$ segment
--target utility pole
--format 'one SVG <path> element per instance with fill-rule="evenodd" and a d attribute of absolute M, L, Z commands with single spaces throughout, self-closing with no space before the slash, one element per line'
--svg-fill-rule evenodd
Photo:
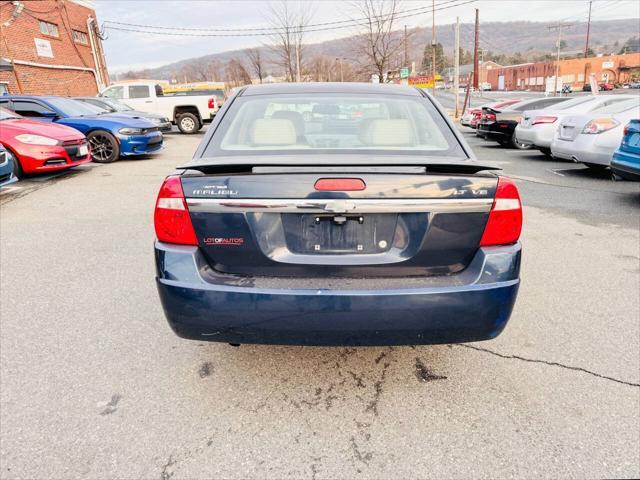
<path fill-rule="evenodd" d="M 554 90 L 553 95 L 557 97 L 558 77 L 559 77 L 560 57 L 562 30 L 565 28 L 570 28 L 573 24 L 560 23 L 548 26 L 549 31 L 558 30 L 557 49 L 557 56 L 555 69 L 554 84 Z"/>
<path fill-rule="evenodd" d="M 454 52 L 454 85 L 455 107 L 455 113 L 454 118 L 456 121 L 459 117 L 459 64 L 460 60 L 459 55 L 459 44 L 460 40 L 459 36 L 460 32 L 459 25 L 459 16 L 456 19 L 455 33 Z"/>
<path fill-rule="evenodd" d="M 463 107 L 461 114 L 463 116 L 465 112 L 468 104 L 472 78 L 473 77 L 473 73 L 474 72 L 470 73 L 467 82 L 467 87 L 464 100 Z"/>
<path fill-rule="evenodd" d="M 408 67 L 408 49 L 407 38 L 408 40 L 407 31 L 407 25 L 405 25 L 404 28 L 404 67 Z"/>
<path fill-rule="evenodd" d="M 478 59 L 479 39 L 479 9 L 475 9 L 475 24 L 474 47 L 474 55 L 473 88 L 477 91 L 479 85 L 478 82 L 479 58 Z"/>
<path fill-rule="evenodd" d="M 587 58 L 588 56 L 589 45 L 590 33 L 591 12 L 592 8 L 592 1 L 590 0 L 589 3 L 588 23 L 587 27 L 586 40 L 584 58 Z M 586 78 L 585 76 L 585 80 L 586 82 Z"/>
<path fill-rule="evenodd" d="M 432 91 L 434 98 L 436 91 L 436 42 L 435 19 L 435 0 L 432 0 Z"/>
<path fill-rule="evenodd" d="M 295 50 L 296 56 L 296 82 L 300 82 L 301 81 L 300 72 L 300 50 L 299 43 L 300 42 L 296 41 L 296 52 Z"/>
<path fill-rule="evenodd" d="M 341 82 L 344 82 L 343 72 L 342 57 L 338 57 L 337 59 L 339 63 L 340 79 Z"/>

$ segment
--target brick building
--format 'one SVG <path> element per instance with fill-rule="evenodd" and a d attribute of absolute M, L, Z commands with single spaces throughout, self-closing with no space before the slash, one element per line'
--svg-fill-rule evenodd
<path fill-rule="evenodd" d="M 595 73 L 598 83 L 623 83 L 640 78 L 640 53 L 561 60 L 559 65 L 558 86 L 570 84 L 575 91 L 582 88 L 584 84 L 589 82 L 590 73 Z M 487 80 L 491 85 L 493 90 L 520 90 L 543 91 L 548 90 L 547 85 L 551 85 L 551 91 L 555 80 L 556 64 L 553 60 L 549 62 L 531 63 L 494 68 L 488 71 Z"/>
<path fill-rule="evenodd" d="M 109 82 L 106 65 L 92 0 L 68 0 L 14 1 L 0 0 L 0 95 L 5 91 L 14 94 L 94 95 Z"/>
<path fill-rule="evenodd" d="M 488 83 L 488 78 L 489 72 L 498 68 L 502 68 L 502 66 L 495 62 L 491 61 L 479 62 L 478 77 L 479 86 Z M 459 84 L 462 86 L 466 86 L 470 76 L 473 72 L 474 65 L 472 64 L 459 65 Z M 453 83 L 455 75 L 455 71 L 453 67 L 448 67 L 442 76 L 447 84 Z"/>

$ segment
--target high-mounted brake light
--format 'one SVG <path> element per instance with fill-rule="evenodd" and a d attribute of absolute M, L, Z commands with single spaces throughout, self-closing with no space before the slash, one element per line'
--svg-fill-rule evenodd
<path fill-rule="evenodd" d="M 357 178 L 324 178 L 316 181 L 314 188 L 318 191 L 360 191 L 365 190 L 366 186 L 365 182 L 361 179 Z"/>
<path fill-rule="evenodd" d="M 179 176 L 170 176 L 165 179 L 158 195 L 154 215 L 154 223 L 156 235 L 159 241 L 175 244 L 188 245 L 198 245 L 197 239 L 187 208 Z"/>
<path fill-rule="evenodd" d="M 556 122 L 557 118 L 556 116 L 538 116 L 533 119 L 532 125 L 543 124 L 551 124 L 555 122 Z"/>
<path fill-rule="evenodd" d="M 499 177 L 494 201 L 480 244 L 482 246 L 491 246 L 513 244 L 519 239 L 522 227 L 522 209 L 518 189 L 513 181 L 505 177 Z"/>

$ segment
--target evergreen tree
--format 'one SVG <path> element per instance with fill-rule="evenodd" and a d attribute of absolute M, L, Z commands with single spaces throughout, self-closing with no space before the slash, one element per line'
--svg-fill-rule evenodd
<path fill-rule="evenodd" d="M 447 66 L 448 66 L 448 62 L 445 56 L 443 47 L 441 43 L 436 43 L 435 50 L 436 72 L 442 73 Z M 423 70 L 431 71 L 432 55 L 432 47 L 430 43 L 426 43 L 423 54 L 422 67 Z"/>

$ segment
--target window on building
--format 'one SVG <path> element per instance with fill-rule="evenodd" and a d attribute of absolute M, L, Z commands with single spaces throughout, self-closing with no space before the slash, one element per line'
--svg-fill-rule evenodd
<path fill-rule="evenodd" d="M 123 99 L 124 97 L 124 87 L 120 86 L 113 86 L 115 87 L 111 87 L 104 91 L 101 95 L 105 97 L 117 99 Z"/>
<path fill-rule="evenodd" d="M 88 37 L 86 33 L 81 31 L 76 30 L 72 30 L 72 33 L 74 42 L 86 45 L 88 45 Z"/>
<path fill-rule="evenodd" d="M 55 113 L 53 110 L 39 103 L 31 101 L 21 100 L 13 100 L 13 110 L 20 115 L 27 117 L 41 117 L 47 113 Z"/>
<path fill-rule="evenodd" d="M 134 98 L 150 98 L 149 86 L 145 85 L 136 85 L 129 87 L 129 98 L 133 99 Z"/>
<path fill-rule="evenodd" d="M 8 94 L 8 84 L 4 82 L 0 83 L 0 96 L 5 95 L 3 94 Z"/>
<path fill-rule="evenodd" d="M 45 35 L 53 36 L 54 37 L 58 37 L 59 35 L 58 29 L 57 25 L 52 23 L 40 20 L 39 22 L 40 32 Z"/>

